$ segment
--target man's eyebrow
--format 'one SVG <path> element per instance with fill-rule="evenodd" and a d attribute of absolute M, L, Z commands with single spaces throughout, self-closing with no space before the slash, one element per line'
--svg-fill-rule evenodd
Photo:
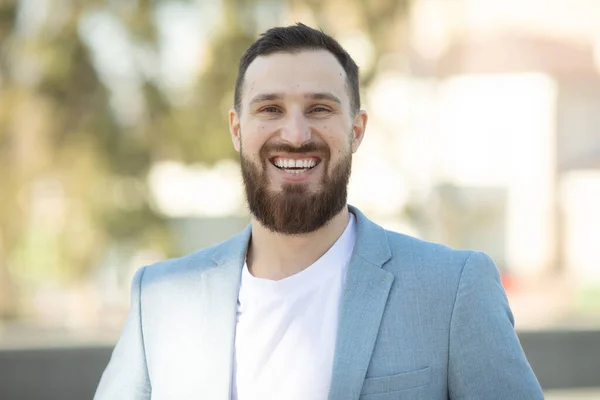
<path fill-rule="evenodd" d="M 259 94 L 252 98 L 253 99 L 249 102 L 251 106 L 255 104 L 267 101 L 281 100 L 284 97 L 280 94 L 276 93 L 266 93 L 264 94 Z"/>
<path fill-rule="evenodd" d="M 313 100 L 326 100 L 334 102 L 338 104 L 341 104 L 341 100 L 336 96 L 331 93 L 327 92 L 314 92 L 312 93 L 308 93 L 305 97 L 309 98 Z"/>
<path fill-rule="evenodd" d="M 325 100 L 334 102 L 341 105 L 341 100 L 336 96 L 331 93 L 327 92 L 312 92 L 307 94 L 303 97 L 313 100 Z M 259 94 L 252 98 L 250 105 L 252 106 L 258 103 L 269 101 L 282 100 L 284 95 L 277 93 L 265 93 L 263 94 Z"/>

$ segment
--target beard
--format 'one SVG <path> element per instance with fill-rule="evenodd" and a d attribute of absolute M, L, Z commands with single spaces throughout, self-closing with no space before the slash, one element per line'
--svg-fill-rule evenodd
<path fill-rule="evenodd" d="M 350 150 L 330 169 L 330 150 L 325 146 L 319 146 L 314 143 L 309 143 L 297 148 L 283 144 L 262 147 L 259 153 L 262 170 L 254 163 L 245 156 L 240 149 L 242 175 L 249 209 L 252 215 L 265 227 L 275 233 L 290 235 L 298 235 L 313 232 L 324 226 L 346 206 L 347 196 L 347 188 L 351 172 L 352 153 Z M 324 170 L 320 185 L 316 192 L 312 192 L 307 184 L 301 183 L 289 183 L 283 184 L 280 191 L 269 190 L 270 183 L 267 171 L 269 161 L 268 156 L 273 150 L 293 154 L 300 154 L 317 151 L 325 156 L 322 160 Z"/>

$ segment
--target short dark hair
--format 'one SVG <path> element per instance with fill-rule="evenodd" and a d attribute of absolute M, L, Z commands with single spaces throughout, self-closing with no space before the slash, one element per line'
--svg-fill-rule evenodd
<path fill-rule="evenodd" d="M 326 50 L 335 56 L 345 71 L 347 80 L 347 88 L 349 92 L 351 112 L 355 115 L 360 109 L 359 73 L 357 65 L 351 57 L 335 39 L 321 31 L 309 27 L 301 23 L 292 26 L 272 28 L 263 33 L 246 51 L 240 59 L 238 74 L 236 81 L 234 96 L 234 106 L 237 112 L 241 112 L 241 104 L 242 90 L 246 72 L 249 66 L 258 56 L 276 53 L 295 53 L 305 50 Z"/>

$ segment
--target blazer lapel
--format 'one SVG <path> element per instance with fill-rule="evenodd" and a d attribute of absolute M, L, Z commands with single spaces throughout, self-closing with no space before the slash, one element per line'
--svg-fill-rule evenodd
<path fill-rule="evenodd" d="M 356 216 L 357 226 L 356 243 L 347 274 L 346 284 L 341 306 L 334 360 L 332 379 L 328 399 L 358 399 L 366 374 L 389 292 L 394 278 L 393 274 L 381 268 L 384 263 L 391 258 L 391 254 L 384 229 L 370 221 L 354 207 L 349 206 L 350 211 Z"/>
<path fill-rule="evenodd" d="M 201 278 L 200 299 L 197 310 L 204 310 L 202 325 L 207 328 L 202 332 L 198 332 L 197 339 L 202 349 L 202 360 L 204 375 L 201 379 L 196 379 L 196 383 L 201 380 L 203 388 L 195 393 L 204 393 L 206 398 L 217 399 L 230 399 L 236 319 L 237 303 L 242 269 L 250 236 L 250 225 L 244 231 L 219 248 L 212 257 L 217 266 L 203 273 Z"/>

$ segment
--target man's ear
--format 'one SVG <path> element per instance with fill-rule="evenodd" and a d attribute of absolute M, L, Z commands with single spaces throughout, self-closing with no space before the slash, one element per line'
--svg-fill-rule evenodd
<path fill-rule="evenodd" d="M 354 119 L 353 123 L 352 132 L 352 151 L 353 153 L 357 151 L 364 137 L 368 119 L 368 113 L 364 110 L 360 110 Z"/>
<path fill-rule="evenodd" d="M 240 122 L 238 114 L 234 107 L 229 110 L 229 128 L 234 148 L 238 152 L 240 152 L 241 144 L 241 139 L 240 135 L 241 133 L 240 126 Z"/>

